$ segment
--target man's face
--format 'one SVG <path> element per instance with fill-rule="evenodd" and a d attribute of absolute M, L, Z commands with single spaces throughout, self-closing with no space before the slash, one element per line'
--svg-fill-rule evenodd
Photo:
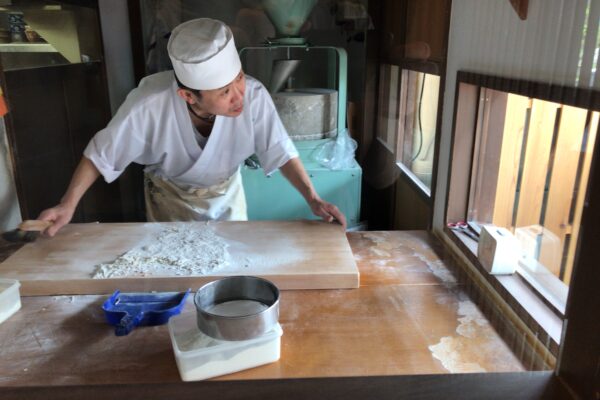
<path fill-rule="evenodd" d="M 201 90 L 201 99 L 196 98 L 198 105 L 202 110 L 211 114 L 233 117 L 239 116 L 243 110 L 244 103 L 245 83 L 245 76 L 242 70 L 234 80 L 227 85 L 221 88 L 212 90 Z"/>

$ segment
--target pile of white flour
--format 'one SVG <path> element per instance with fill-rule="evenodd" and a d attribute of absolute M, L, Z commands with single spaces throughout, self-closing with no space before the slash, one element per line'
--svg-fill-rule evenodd
<path fill-rule="evenodd" d="M 215 234 L 212 228 L 208 225 L 188 224 L 183 223 L 167 227 L 149 242 L 140 245 L 120 256 L 112 262 L 98 265 L 92 277 L 98 279 L 125 277 L 165 276 L 180 276 L 205 275 L 228 264 L 229 260 L 228 246 L 224 239 Z"/>

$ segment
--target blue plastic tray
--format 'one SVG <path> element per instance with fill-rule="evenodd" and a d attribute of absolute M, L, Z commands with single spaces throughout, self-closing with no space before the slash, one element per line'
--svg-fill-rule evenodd
<path fill-rule="evenodd" d="M 108 323 L 115 326 L 115 334 L 118 336 L 126 335 L 137 326 L 154 325 L 166 324 L 171 316 L 179 314 L 185 305 L 185 301 L 190 292 L 190 288 L 185 292 L 139 293 L 122 293 L 118 290 L 114 292 L 112 296 L 104 302 L 102 308 L 104 311 Z"/>

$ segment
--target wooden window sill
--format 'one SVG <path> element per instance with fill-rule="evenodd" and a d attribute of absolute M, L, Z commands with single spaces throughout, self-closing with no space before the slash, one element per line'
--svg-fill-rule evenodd
<path fill-rule="evenodd" d="M 401 162 L 396 162 L 398 168 L 407 176 L 407 180 L 411 183 L 422 196 L 426 198 L 431 198 L 431 190 L 419 179 L 417 177 L 412 171 Z"/>
<path fill-rule="evenodd" d="M 553 354 L 557 356 L 563 328 L 563 320 L 553 307 L 541 298 L 519 274 L 507 275 L 491 275 L 486 271 L 477 258 L 477 243 L 464 234 L 455 232 L 446 227 L 444 230 L 443 239 L 456 246 L 482 278 L 489 283 L 498 294 L 537 337 Z"/>

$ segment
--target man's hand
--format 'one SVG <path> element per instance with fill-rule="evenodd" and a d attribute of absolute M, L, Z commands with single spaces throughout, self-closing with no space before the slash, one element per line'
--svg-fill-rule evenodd
<path fill-rule="evenodd" d="M 100 173 L 93 163 L 84 156 L 81 160 L 76 169 L 65 194 L 58 205 L 52 208 L 43 211 L 38 217 L 39 220 L 47 221 L 51 221 L 54 223 L 42 233 L 51 237 L 55 235 L 62 227 L 70 222 L 77 206 L 82 196 L 98 177 Z"/>
<path fill-rule="evenodd" d="M 317 198 L 309 202 L 310 207 L 312 211 L 315 215 L 320 217 L 327 222 L 331 223 L 335 220 L 341 224 L 345 230 L 346 228 L 346 219 L 344 215 L 336 206 L 321 199 Z"/>
<path fill-rule="evenodd" d="M 311 181 L 304 168 L 299 158 L 292 158 L 279 169 L 285 177 L 299 192 L 302 195 L 314 214 L 329 222 L 338 221 L 346 230 L 346 219 L 342 212 L 334 205 L 327 202 L 321 199 L 316 192 Z"/>
<path fill-rule="evenodd" d="M 75 208 L 64 204 L 60 204 L 52 208 L 44 210 L 38 217 L 37 220 L 50 221 L 54 223 L 44 231 L 43 234 L 52 237 L 65 225 L 69 223 L 71 220 L 75 210 Z"/>

